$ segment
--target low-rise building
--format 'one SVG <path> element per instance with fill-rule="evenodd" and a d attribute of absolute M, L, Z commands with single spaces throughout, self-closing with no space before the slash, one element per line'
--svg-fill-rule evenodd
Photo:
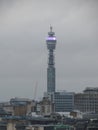
<path fill-rule="evenodd" d="M 58 92 L 46 93 L 43 94 L 47 97 L 49 97 L 49 98 L 54 104 L 54 112 L 71 112 L 74 108 L 74 93 L 73 92 L 59 91 Z"/>
<path fill-rule="evenodd" d="M 84 93 L 79 93 L 75 94 L 74 101 L 74 105 L 76 110 L 80 110 L 81 112 L 88 113 L 98 113 L 98 88 L 88 88 L 90 87 L 86 88 L 83 92 Z"/>
<path fill-rule="evenodd" d="M 31 113 L 32 109 L 32 100 L 24 98 L 12 98 L 10 101 L 11 106 L 13 106 L 13 110 L 14 114 L 12 115 L 17 116 L 24 116 L 30 113 Z"/>
<path fill-rule="evenodd" d="M 74 108 L 74 93 L 70 92 L 62 91 L 60 92 L 55 92 L 54 94 L 53 101 L 54 99 L 55 108 L 55 112 L 71 112 Z"/>
<path fill-rule="evenodd" d="M 51 99 L 50 101 L 48 97 L 43 97 L 42 101 L 40 101 L 38 105 L 39 105 L 40 113 L 40 115 L 49 115 L 54 112 L 54 105 L 51 101 Z"/>

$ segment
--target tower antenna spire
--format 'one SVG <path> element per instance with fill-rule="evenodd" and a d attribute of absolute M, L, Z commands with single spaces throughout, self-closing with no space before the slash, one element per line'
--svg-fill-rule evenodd
<path fill-rule="evenodd" d="M 50 32 L 52 32 L 53 27 L 50 25 Z"/>
<path fill-rule="evenodd" d="M 54 37 L 55 33 L 51 30 L 53 30 L 53 28 L 50 24 L 50 32 L 49 30 L 48 34 L 50 37 Z"/>

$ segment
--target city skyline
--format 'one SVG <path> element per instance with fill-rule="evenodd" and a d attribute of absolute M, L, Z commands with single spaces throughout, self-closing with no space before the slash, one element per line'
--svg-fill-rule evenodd
<path fill-rule="evenodd" d="M 0 101 L 8 100 L 13 97 L 21 97 L 34 98 L 34 94 L 36 85 L 37 82 L 36 98 L 40 98 L 47 89 L 47 63 L 48 53 L 46 47 L 46 41 L 47 33 L 51 24 L 53 26 L 53 30 L 56 34 L 57 39 L 58 43 L 56 49 L 55 68 L 56 66 L 56 90 L 64 90 L 73 92 L 81 92 L 86 87 L 98 87 L 98 36 L 97 38 L 98 30 L 98 7 L 97 9 L 98 1 L 96 0 L 88 0 L 90 1 L 80 0 L 60 0 L 62 1 L 56 0 L 52 1 L 48 0 L 37 1 L 31 0 L 28 1 L 24 0 L 8 0 L 10 1 L 5 0 L 1 0 L 0 3 Z"/>

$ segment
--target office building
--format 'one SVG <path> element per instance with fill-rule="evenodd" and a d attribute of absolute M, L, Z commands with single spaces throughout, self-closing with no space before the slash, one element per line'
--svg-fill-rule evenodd
<path fill-rule="evenodd" d="M 55 92 L 54 94 L 53 101 L 54 99 L 55 108 L 55 112 L 71 112 L 74 108 L 74 93 L 70 92 L 63 91 L 61 92 Z"/>
<path fill-rule="evenodd" d="M 80 112 L 89 113 L 98 113 L 98 88 L 88 87 L 82 92 L 84 93 L 79 93 L 75 94 L 74 100 L 75 108 L 76 109 L 82 111 Z"/>
<path fill-rule="evenodd" d="M 43 97 L 42 101 L 39 102 L 40 108 L 40 115 L 49 115 L 54 112 L 54 105 L 52 101 L 51 103 L 51 99 L 50 101 L 48 97 Z"/>
<path fill-rule="evenodd" d="M 32 104 L 32 100 L 24 98 L 12 98 L 10 101 L 10 103 L 13 107 L 13 115 L 16 116 L 24 116 L 29 114 L 30 112 L 31 114 Z"/>

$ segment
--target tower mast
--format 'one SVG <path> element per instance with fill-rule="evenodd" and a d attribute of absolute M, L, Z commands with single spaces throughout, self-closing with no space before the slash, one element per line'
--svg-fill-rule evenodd
<path fill-rule="evenodd" d="M 56 40 L 55 33 L 51 30 L 53 29 L 51 25 L 50 27 L 50 32 L 48 32 L 48 36 L 46 40 L 47 46 L 48 51 L 49 49 L 48 61 L 47 76 L 47 91 L 48 93 L 55 92 L 55 71 L 54 56 L 54 52 L 56 45 Z"/>

